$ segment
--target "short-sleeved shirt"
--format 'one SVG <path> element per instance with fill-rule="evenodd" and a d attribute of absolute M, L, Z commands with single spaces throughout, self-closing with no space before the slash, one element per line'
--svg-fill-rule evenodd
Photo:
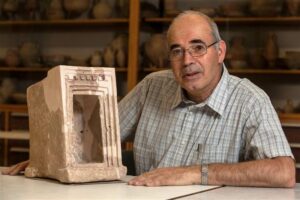
<path fill-rule="evenodd" d="M 223 67 L 222 76 L 217 86 L 209 97 L 203 102 L 198 104 L 191 101 L 186 98 L 182 89 L 175 79 L 171 70 L 160 71 L 150 74 L 139 83 L 119 104 L 120 128 L 122 140 L 134 133 L 134 142 L 133 149 L 137 175 L 146 172 L 154 168 L 182 166 L 215 163 L 235 163 L 250 160 L 270 158 L 281 156 L 293 156 L 274 107 L 266 93 L 247 79 L 241 79 L 228 73 L 227 69 Z"/>

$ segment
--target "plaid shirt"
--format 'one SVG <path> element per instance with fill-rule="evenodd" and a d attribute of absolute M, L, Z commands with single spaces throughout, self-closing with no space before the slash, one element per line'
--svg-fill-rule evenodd
<path fill-rule="evenodd" d="M 246 79 L 243 79 L 230 75 L 225 67 L 220 81 L 208 99 L 204 102 L 197 104 L 185 98 L 181 88 L 175 80 L 171 70 L 156 72 L 149 75 L 134 88 L 119 104 L 120 127 L 122 140 L 134 133 L 134 156 L 137 175 L 155 168 L 163 167 L 192 165 L 204 163 L 234 163 L 247 160 L 270 158 L 278 156 L 293 156 L 291 150 L 284 134 L 277 115 L 269 99 L 265 92 Z"/>

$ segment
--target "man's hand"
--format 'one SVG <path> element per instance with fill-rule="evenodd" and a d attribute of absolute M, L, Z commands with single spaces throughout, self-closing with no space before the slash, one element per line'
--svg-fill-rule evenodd
<path fill-rule="evenodd" d="M 143 174 L 135 178 L 134 178 L 128 182 L 129 185 L 142 186 L 153 186 L 174 185 L 183 185 L 200 184 L 200 166 L 191 166 L 187 167 L 177 167 L 163 168 L 159 168 L 149 172 Z"/>
<path fill-rule="evenodd" d="M 24 161 L 10 167 L 3 170 L 2 169 L 2 174 L 5 175 L 16 175 L 20 173 L 22 171 L 24 171 L 29 164 L 29 160 L 25 161 Z"/>

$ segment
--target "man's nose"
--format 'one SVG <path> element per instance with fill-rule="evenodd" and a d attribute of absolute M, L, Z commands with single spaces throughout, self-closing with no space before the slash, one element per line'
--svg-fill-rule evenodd
<path fill-rule="evenodd" d="M 190 50 L 185 50 L 183 60 L 184 58 L 184 63 L 186 66 L 192 63 L 193 63 L 194 59 L 190 52 L 188 51 Z"/>

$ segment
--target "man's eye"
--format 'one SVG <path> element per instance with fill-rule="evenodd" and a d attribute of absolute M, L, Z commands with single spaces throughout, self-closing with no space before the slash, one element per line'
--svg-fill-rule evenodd
<path fill-rule="evenodd" d="M 195 44 L 197 45 L 193 45 L 191 48 L 193 51 L 197 53 L 198 52 L 203 52 L 205 50 L 205 46 L 201 44 Z"/>
<path fill-rule="evenodd" d="M 171 52 L 172 56 L 181 56 L 182 52 L 182 49 L 178 48 L 179 49 L 173 49 Z"/>

